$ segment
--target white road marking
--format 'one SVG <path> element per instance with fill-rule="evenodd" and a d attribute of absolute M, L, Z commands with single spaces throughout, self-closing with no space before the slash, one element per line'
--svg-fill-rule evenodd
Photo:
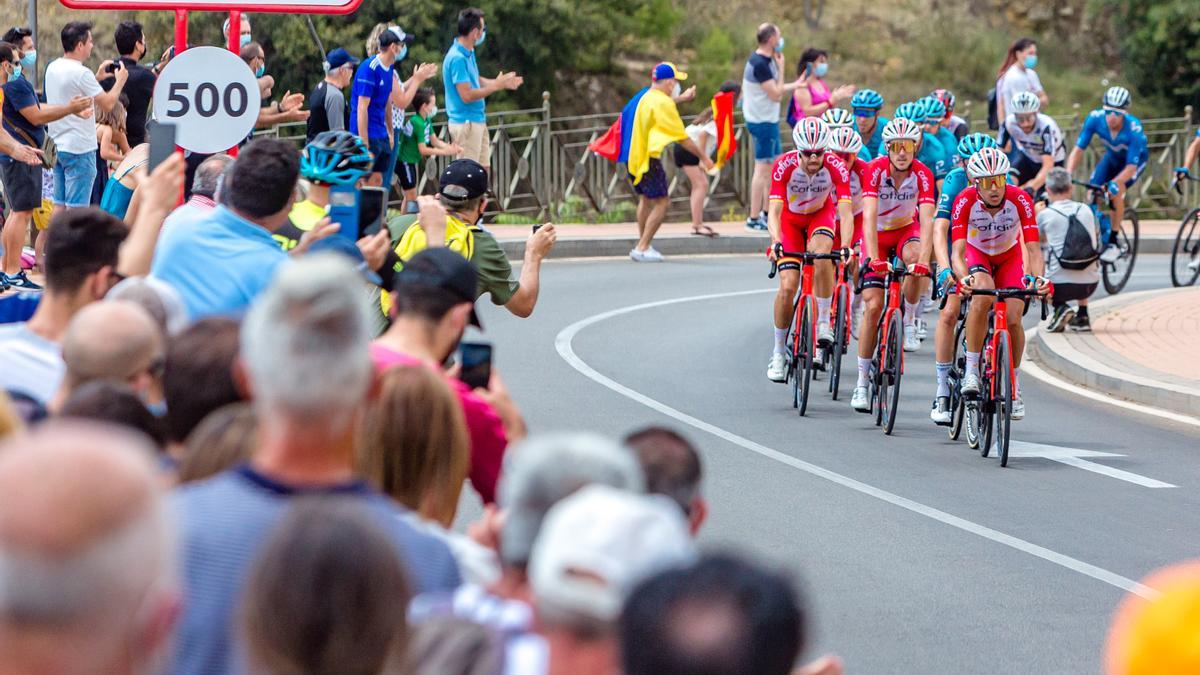
<path fill-rule="evenodd" d="M 1158 592 L 1138 582 L 1105 569 L 868 484 L 770 448 L 685 413 L 623 385 L 600 373 L 583 361 L 575 352 L 572 345 L 573 339 L 584 328 L 617 316 L 669 305 L 766 293 L 775 293 L 775 288 L 691 296 L 639 304 L 600 313 L 573 323 L 558 333 L 555 340 L 556 350 L 565 361 L 581 374 L 615 392 L 671 418 L 752 452 L 871 497 L 1046 561 L 1150 600 L 1159 596 Z"/>
<path fill-rule="evenodd" d="M 1010 457 L 1044 458 L 1088 471 L 1149 488 L 1175 488 L 1175 485 L 1087 460 L 1086 458 L 1113 457 L 1125 457 L 1121 454 L 1037 443 L 1010 440 Z"/>

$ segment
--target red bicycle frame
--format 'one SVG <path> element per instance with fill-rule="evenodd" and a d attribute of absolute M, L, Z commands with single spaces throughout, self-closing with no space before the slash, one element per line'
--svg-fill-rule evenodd
<path fill-rule="evenodd" d="M 799 322 L 802 311 L 801 307 L 809 297 L 813 297 L 812 289 L 815 271 L 815 262 L 806 258 L 801 258 L 801 286 L 794 307 L 793 323 Z M 816 316 L 811 322 L 809 345 L 816 345 Z M 799 329 L 797 329 L 797 338 L 793 342 L 793 364 L 799 356 L 800 345 L 799 334 Z"/>
<path fill-rule="evenodd" d="M 845 316 L 836 317 L 835 320 L 840 321 L 843 325 L 843 335 L 849 338 L 853 312 L 851 310 L 849 301 L 853 296 L 853 291 L 850 286 L 849 277 L 849 263 L 845 260 L 838 260 L 836 266 L 836 280 L 832 297 L 835 301 L 844 288 L 846 291 L 846 296 L 848 300 L 845 310 Z M 836 345 L 841 350 L 842 345 Z"/>
<path fill-rule="evenodd" d="M 877 334 L 880 326 L 888 326 L 895 313 L 901 311 L 901 286 L 900 277 L 894 270 L 888 273 L 888 283 L 886 291 L 886 305 L 876 328 Z M 884 335 L 878 334 L 877 347 L 880 355 L 879 364 L 887 364 L 887 341 Z M 904 352 L 901 348 L 898 358 L 899 372 L 904 374 Z"/>

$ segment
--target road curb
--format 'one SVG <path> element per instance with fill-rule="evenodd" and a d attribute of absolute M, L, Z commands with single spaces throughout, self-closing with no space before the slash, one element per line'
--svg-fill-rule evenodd
<path fill-rule="evenodd" d="M 1200 418 L 1200 390 L 1120 371 L 1072 347 L 1063 335 L 1044 332 L 1039 326 L 1030 337 L 1029 344 L 1032 348 L 1030 358 L 1054 374 L 1074 384 L 1106 394 L 1112 397 L 1146 405 L 1194 417 Z M 1106 298 L 1090 303 L 1089 308 L 1095 317 L 1146 296 L 1163 293 L 1163 288 Z"/>
<path fill-rule="evenodd" d="M 669 235 L 655 238 L 652 245 L 665 256 L 680 255 L 741 255 L 765 252 L 770 238 L 765 235 L 748 234 L 742 235 L 713 237 Z M 637 242 L 637 238 L 632 236 L 623 237 L 559 238 L 548 258 L 554 259 L 627 256 Z M 510 260 L 522 260 L 524 256 L 525 240 L 504 239 L 499 242 L 503 250 Z"/>

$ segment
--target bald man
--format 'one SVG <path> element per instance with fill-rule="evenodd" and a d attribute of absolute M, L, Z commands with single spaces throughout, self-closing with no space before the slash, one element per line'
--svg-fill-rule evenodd
<path fill-rule="evenodd" d="M 110 300 L 83 307 L 70 322 L 64 335 L 62 349 L 66 370 L 61 387 L 50 407 L 51 411 L 57 411 L 76 388 L 88 382 L 99 380 L 110 380 L 129 384 L 148 406 L 162 402 L 161 373 L 165 350 L 164 340 L 159 325 L 142 306 L 127 300 Z"/>
<path fill-rule="evenodd" d="M 32 433 L 0 446 L 0 565 L 0 670 L 6 673 L 60 674 L 157 672 L 160 668 L 179 604 L 171 532 L 146 441 L 108 426 L 55 420 L 47 422 Z"/>

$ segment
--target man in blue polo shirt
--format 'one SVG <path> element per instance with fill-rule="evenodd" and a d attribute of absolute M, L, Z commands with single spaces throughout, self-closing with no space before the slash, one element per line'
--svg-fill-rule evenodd
<path fill-rule="evenodd" d="M 483 44 L 487 36 L 484 11 L 476 8 L 468 8 L 459 13 L 457 30 L 458 36 L 449 49 L 443 61 L 443 76 L 445 88 L 445 101 L 451 140 L 464 149 L 458 158 L 474 160 L 490 171 L 490 141 L 486 125 L 485 97 L 502 90 L 516 90 L 523 82 L 523 78 L 514 72 L 501 72 L 493 79 L 480 77 L 475 51 L 476 47 Z"/>
<path fill-rule="evenodd" d="M 203 216 L 179 223 L 163 231 L 152 264 L 152 275 L 169 283 L 180 292 L 191 320 L 210 315 L 239 316 L 267 286 L 278 268 L 288 257 L 270 235 L 288 221 L 299 173 L 299 157 L 293 145 L 280 139 L 261 138 L 253 141 L 242 149 L 223 185 L 224 203 Z"/>
<path fill-rule="evenodd" d="M 384 175 L 390 176 L 389 166 L 392 159 L 393 140 L 392 109 L 390 101 L 394 79 L 393 70 L 401 50 L 413 41 L 413 36 L 404 34 L 399 28 L 392 27 L 383 32 L 379 39 L 379 53 L 361 64 L 356 72 L 351 94 L 350 131 L 363 139 L 374 157 L 372 171 L 367 180 L 370 185 L 382 185 Z"/>

